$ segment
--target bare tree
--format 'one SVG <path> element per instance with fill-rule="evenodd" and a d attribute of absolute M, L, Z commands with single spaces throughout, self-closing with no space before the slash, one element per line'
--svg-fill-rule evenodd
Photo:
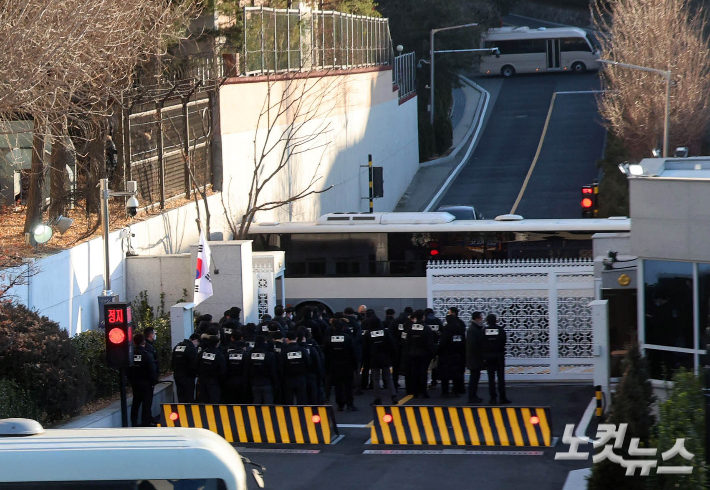
<path fill-rule="evenodd" d="M 596 26 L 605 33 L 600 38 L 603 58 L 672 72 L 670 127 L 670 140 L 697 151 L 710 122 L 710 99 L 706 96 L 710 91 L 710 53 L 706 36 L 708 23 L 705 9 L 691 10 L 688 0 L 594 0 L 593 10 Z M 607 65 L 602 74 L 608 91 L 599 97 L 600 111 L 609 129 L 621 138 L 633 157 L 639 158 L 650 155 L 652 149 L 658 147 L 663 133 L 666 86 L 665 79 L 656 74 Z"/>
<path fill-rule="evenodd" d="M 268 76 L 266 95 L 255 126 L 256 130 L 253 142 L 253 167 L 247 177 L 250 181 L 246 204 L 243 211 L 235 215 L 231 202 L 225 202 L 224 191 L 221 196 L 227 222 L 234 237 L 241 240 L 246 236 L 257 213 L 276 209 L 316 194 L 327 192 L 333 185 L 319 190 L 315 187 L 322 177 L 319 172 L 325 152 L 331 142 L 328 138 L 331 127 L 329 118 L 343 100 L 344 79 L 347 71 L 337 74 L 308 72 Z M 305 155 L 317 162 L 306 184 L 281 194 L 266 191 L 268 186 L 280 178 L 288 177 L 292 185 L 299 186 L 293 177 L 298 171 L 291 169 Z"/>
<path fill-rule="evenodd" d="M 23 261 L 21 257 L 17 254 L 12 253 L 10 254 L 3 254 L 0 260 L 0 302 L 12 301 L 16 296 L 12 291 L 15 287 L 28 285 L 32 277 L 40 273 L 41 269 L 34 260 Z"/>

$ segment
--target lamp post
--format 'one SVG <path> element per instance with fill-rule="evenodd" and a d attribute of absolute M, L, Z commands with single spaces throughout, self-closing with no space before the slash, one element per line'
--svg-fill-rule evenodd
<path fill-rule="evenodd" d="M 111 289 L 108 234 L 109 236 L 109 211 L 108 202 L 111 197 L 130 197 L 126 204 L 126 209 L 129 215 L 135 216 L 138 206 L 138 202 L 136 198 L 137 190 L 137 181 L 126 181 L 126 191 L 122 192 L 110 191 L 109 186 L 108 179 L 105 178 L 100 180 L 101 217 L 104 254 L 104 288 L 102 292 L 102 297 L 113 296 Z"/>
<path fill-rule="evenodd" d="M 662 75 L 666 80 L 667 85 L 666 90 L 665 118 L 664 125 L 663 148 L 663 157 L 668 158 L 669 131 L 670 113 L 670 98 L 671 76 L 671 70 L 662 70 L 630 64 L 622 63 L 614 61 L 599 59 L 598 62 L 637 70 L 650 72 Z"/>
<path fill-rule="evenodd" d="M 477 22 L 461 25 L 442 28 L 432 29 L 430 32 L 430 60 L 431 64 L 430 69 L 430 124 L 434 124 L 434 103 L 435 97 L 434 93 L 435 87 L 435 62 L 434 57 L 435 53 L 434 40 L 434 35 L 438 32 L 463 28 L 478 26 Z"/>

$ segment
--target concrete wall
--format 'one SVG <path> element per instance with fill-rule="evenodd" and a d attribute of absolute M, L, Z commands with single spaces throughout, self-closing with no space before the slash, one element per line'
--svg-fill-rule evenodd
<path fill-rule="evenodd" d="M 392 211 L 418 168 L 418 139 L 416 98 L 399 105 L 397 92 L 392 92 L 392 75 L 389 69 L 290 81 L 264 81 L 250 82 L 250 78 L 235 80 L 241 83 L 227 84 L 220 90 L 221 108 L 220 114 L 224 171 L 223 190 L 230 195 L 230 204 L 236 216 L 245 209 L 255 160 L 261 157 L 264 146 L 273 148 L 264 166 L 264 176 L 288 150 L 277 140 L 290 131 L 294 142 L 304 143 L 293 150 L 287 167 L 264 187 L 260 203 L 283 199 L 306 189 L 314 176 L 319 179 L 312 189 L 320 190 L 334 186 L 324 194 L 310 196 L 291 205 L 258 214 L 257 221 L 310 221 L 325 213 L 339 211 L 367 211 L 367 206 L 368 180 L 367 169 L 359 167 L 367 164 L 368 154 L 372 154 L 374 165 L 384 167 L 384 198 L 375 201 L 375 211 Z M 295 102 L 280 118 L 274 109 L 271 113 L 274 122 L 269 124 L 265 117 L 256 125 L 269 92 L 274 106 L 282 97 L 286 104 Z M 300 140 L 305 134 L 315 134 L 320 136 L 308 141 Z M 301 100 L 296 94 L 304 93 L 303 108 L 297 109 Z M 266 142 L 266 131 L 271 126 L 272 135 Z"/>
<path fill-rule="evenodd" d="M 132 301 L 143 291 L 147 291 L 149 303 L 154 307 L 159 303 L 160 294 L 164 293 L 165 312 L 180 300 L 191 301 L 194 282 L 194 269 L 189 252 L 171 255 L 165 255 L 135 256 L 126 258 L 126 297 Z"/>
<path fill-rule="evenodd" d="M 633 225 L 630 243 L 630 253 L 636 256 L 652 259 L 710 262 L 710 187 L 710 180 L 678 179 L 654 177 L 652 178 L 629 178 L 630 200 L 630 215 Z"/>

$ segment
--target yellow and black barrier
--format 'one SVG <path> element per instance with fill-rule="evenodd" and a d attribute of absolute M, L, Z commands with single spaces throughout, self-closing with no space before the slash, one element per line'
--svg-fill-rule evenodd
<path fill-rule="evenodd" d="M 600 421 L 603 417 L 603 406 L 602 402 L 603 394 L 601 385 L 595 385 L 595 392 L 596 406 L 595 415 Z"/>
<path fill-rule="evenodd" d="M 332 406 L 291 406 L 269 405 L 219 405 L 197 404 L 162 404 L 161 409 L 161 427 L 183 427 L 208 429 L 222 436 L 230 443 L 318 444 L 330 444 L 339 436 Z"/>
<path fill-rule="evenodd" d="M 530 447 L 551 446 L 552 431 L 549 407 L 452 407 L 430 406 L 375 406 L 374 421 L 371 431 L 371 443 L 390 445 L 444 445 L 467 446 L 515 446 Z"/>

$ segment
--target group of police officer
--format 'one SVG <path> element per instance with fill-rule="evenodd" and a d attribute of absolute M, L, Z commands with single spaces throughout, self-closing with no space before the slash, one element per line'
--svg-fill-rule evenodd
<path fill-rule="evenodd" d="M 396 318 L 394 310 L 388 309 L 383 320 L 363 305 L 356 310 L 349 308 L 330 317 L 324 307 L 303 309 L 300 319 L 295 320 L 293 309 L 276 306 L 273 317 L 265 313 L 260 324 L 240 322 L 240 308 L 230 308 L 217 324 L 209 314 L 198 318 L 196 333 L 179 343 L 173 350 L 172 364 L 179 403 L 280 404 L 316 405 L 329 402 L 333 389 L 338 410 L 358 411 L 353 396 L 371 388 L 376 396 L 373 404 L 396 403 L 400 375 L 405 376 L 405 393 L 416 397 L 428 398 L 427 379 L 431 367 L 433 387 L 441 380 L 443 397 L 457 397 L 465 393 L 464 370 L 470 368 L 469 403 L 481 403 L 476 393 L 481 370 L 487 369 L 489 377 L 490 403 L 510 403 L 506 397 L 504 377 L 505 329 L 497 324 L 495 315 L 489 315 L 484 327 L 482 313 L 474 312 L 470 327 L 466 328 L 455 307 L 450 308 L 444 324 L 431 309 L 414 311 L 409 306 Z M 498 376 L 498 394 L 494 383 Z"/>

